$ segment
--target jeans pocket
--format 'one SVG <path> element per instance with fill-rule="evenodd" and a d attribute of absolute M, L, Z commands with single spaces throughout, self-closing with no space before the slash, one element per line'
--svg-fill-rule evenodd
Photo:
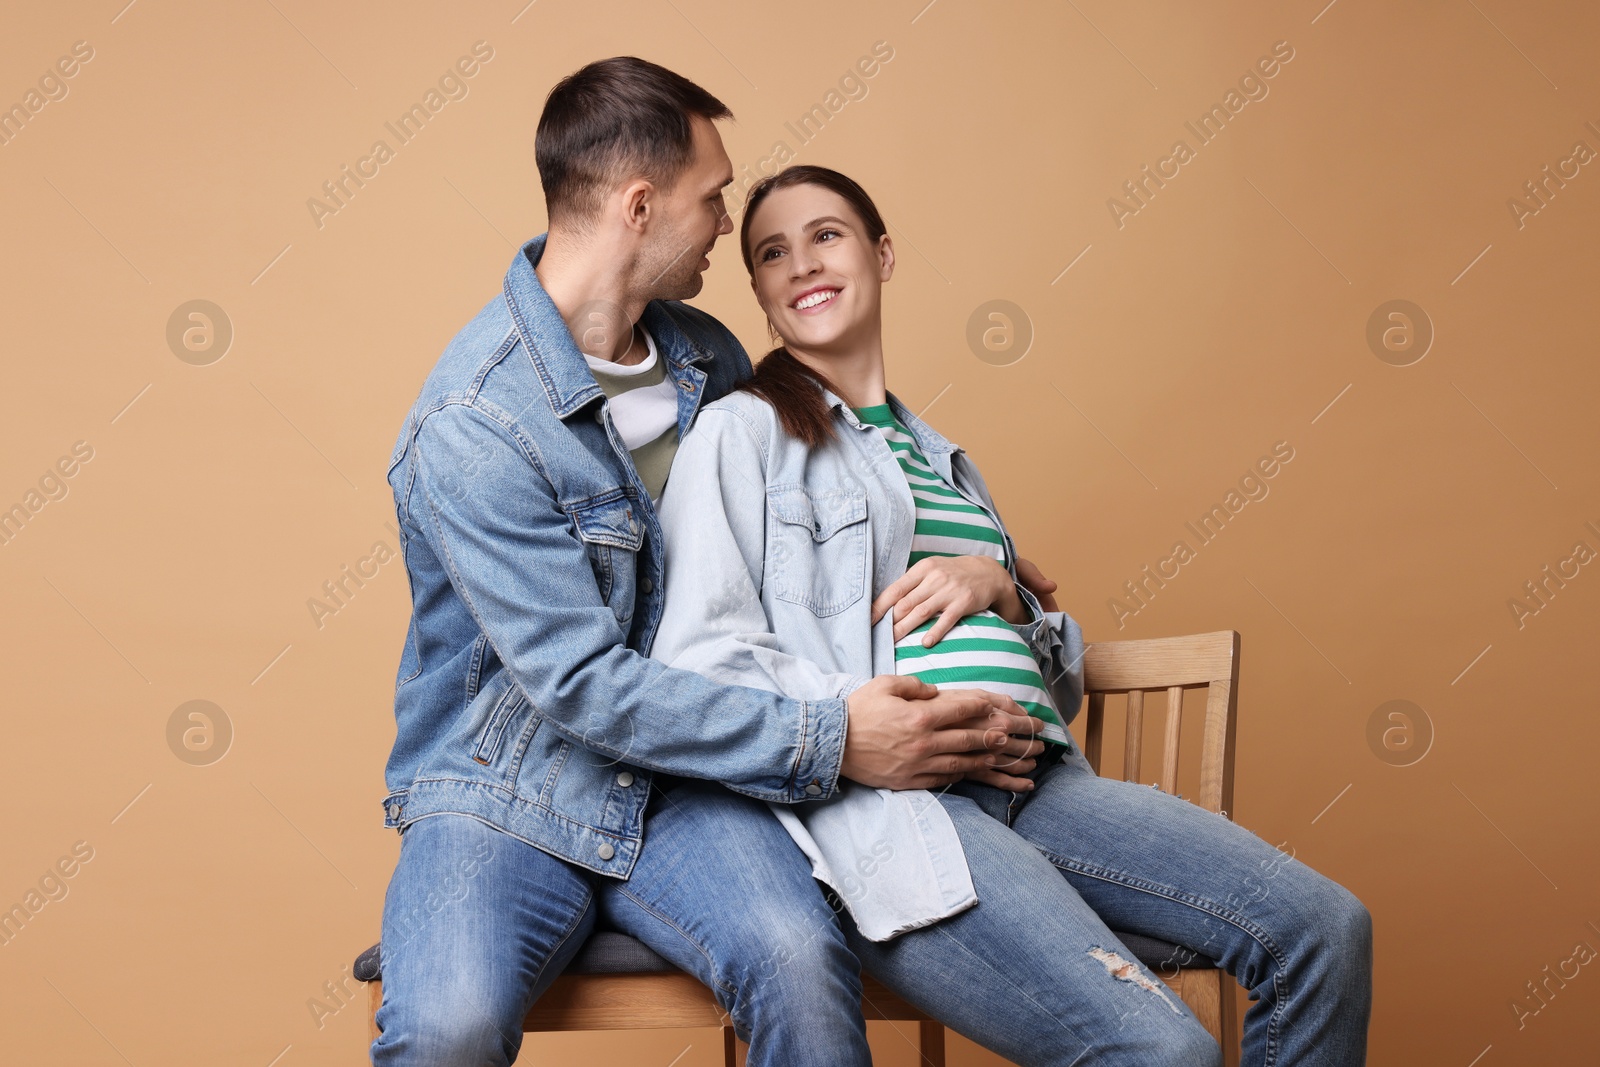
<path fill-rule="evenodd" d="M 798 484 L 772 486 L 767 493 L 768 511 L 774 520 L 768 536 L 768 567 L 775 597 L 806 608 L 818 616 L 835 615 L 858 601 L 865 591 L 867 567 L 867 499 L 865 491 L 846 489 L 810 490 Z"/>

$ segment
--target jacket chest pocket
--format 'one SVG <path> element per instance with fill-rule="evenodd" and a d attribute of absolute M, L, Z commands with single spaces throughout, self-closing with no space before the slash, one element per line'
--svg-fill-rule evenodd
<path fill-rule="evenodd" d="M 574 508 L 570 512 L 579 537 L 587 550 L 602 600 L 622 615 L 631 614 L 637 555 L 642 546 L 644 533 L 642 521 L 628 498 L 618 498 Z"/>
<path fill-rule="evenodd" d="M 804 607 L 818 616 L 835 615 L 858 601 L 865 591 L 867 571 L 867 497 L 863 490 L 841 489 L 810 491 L 799 485 L 771 486 L 766 497 L 771 518 L 768 541 L 768 569 L 775 598 Z"/>

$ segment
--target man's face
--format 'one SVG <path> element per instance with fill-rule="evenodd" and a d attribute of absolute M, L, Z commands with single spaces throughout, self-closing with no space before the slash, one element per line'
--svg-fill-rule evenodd
<path fill-rule="evenodd" d="M 702 117 L 692 116 L 694 156 L 671 189 L 655 197 L 658 214 L 650 228 L 641 260 L 643 279 L 651 299 L 682 300 L 698 295 L 703 285 L 702 272 L 709 267 L 709 255 L 718 237 L 733 230 L 733 223 L 727 211 L 722 190 L 733 181 L 732 165 L 713 122 Z"/>

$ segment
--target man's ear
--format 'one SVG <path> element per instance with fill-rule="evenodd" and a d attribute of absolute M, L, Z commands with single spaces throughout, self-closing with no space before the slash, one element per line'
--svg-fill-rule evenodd
<path fill-rule="evenodd" d="M 880 282 L 888 282 L 892 277 L 895 264 L 895 257 L 891 239 L 887 233 L 880 237 L 878 250 L 880 259 Z"/>
<path fill-rule="evenodd" d="M 639 178 L 627 184 L 616 194 L 620 201 L 624 223 L 631 231 L 642 232 L 652 219 L 658 199 L 655 185 L 647 179 Z"/>

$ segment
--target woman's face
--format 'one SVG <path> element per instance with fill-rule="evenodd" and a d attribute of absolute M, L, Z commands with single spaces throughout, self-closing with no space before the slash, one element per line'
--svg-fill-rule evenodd
<path fill-rule="evenodd" d="M 876 340 L 881 328 L 881 286 L 893 275 L 894 255 L 887 235 L 873 242 L 851 204 L 838 194 L 820 185 L 802 184 L 774 191 L 760 203 L 750 221 L 752 288 L 767 317 L 789 348 L 810 352 L 845 349 Z"/>

